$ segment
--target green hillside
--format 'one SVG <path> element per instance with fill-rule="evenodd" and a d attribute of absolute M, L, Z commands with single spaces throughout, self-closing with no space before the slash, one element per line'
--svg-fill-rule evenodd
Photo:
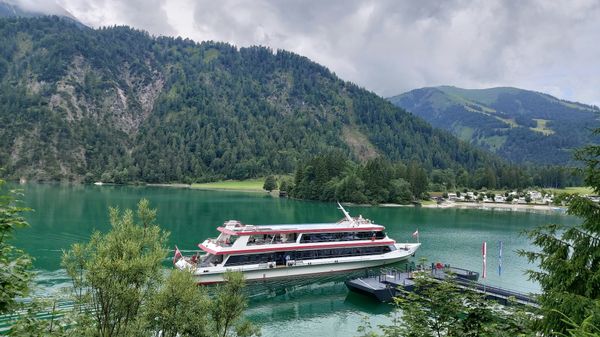
<path fill-rule="evenodd" d="M 48 180 L 179 182 L 206 181 L 218 179 L 243 179 L 275 173 L 290 173 L 303 161 L 319 153 L 340 150 L 356 161 L 381 156 L 394 161 L 416 161 L 428 169 L 447 168 L 473 170 L 482 166 L 497 166 L 498 160 L 415 117 L 374 94 L 338 78 L 327 69 L 301 56 L 285 51 L 260 47 L 238 48 L 225 43 L 209 42 L 198 43 L 180 38 L 157 37 L 126 27 L 113 27 L 94 30 L 55 17 L 0 19 L 0 165 L 9 177 Z"/>
<path fill-rule="evenodd" d="M 464 89 L 446 86 L 417 89 L 388 99 L 393 103 L 421 117 L 433 125 L 450 131 L 463 140 L 492 151 L 513 162 L 520 163 L 549 164 L 567 165 L 572 163 L 572 150 L 590 143 L 598 143 L 599 139 L 591 134 L 592 129 L 599 126 L 598 119 L 600 111 L 597 107 L 561 100 L 546 94 L 514 88 L 504 87 L 485 89 Z"/>

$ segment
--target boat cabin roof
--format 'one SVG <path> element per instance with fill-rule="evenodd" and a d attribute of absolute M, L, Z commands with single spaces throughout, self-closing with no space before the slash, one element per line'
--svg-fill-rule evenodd
<path fill-rule="evenodd" d="M 336 223 L 299 224 L 285 224 L 263 225 L 258 226 L 252 225 L 245 225 L 236 220 L 232 220 L 225 222 L 224 226 L 217 228 L 221 233 L 240 236 L 249 235 L 286 234 L 291 233 L 320 233 L 343 232 L 383 231 L 385 227 L 380 225 L 374 224 L 367 220 L 358 217 L 356 220 L 351 222 L 344 219 Z"/>

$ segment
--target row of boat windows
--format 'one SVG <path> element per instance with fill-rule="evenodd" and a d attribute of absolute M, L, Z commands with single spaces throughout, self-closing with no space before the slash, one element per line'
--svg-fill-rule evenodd
<path fill-rule="evenodd" d="M 385 238 L 385 233 L 382 231 L 368 231 L 366 232 L 344 232 L 322 233 L 305 233 L 301 235 L 300 243 L 334 242 L 346 241 L 369 240 L 377 240 Z M 251 235 L 248 240 L 247 246 L 253 246 L 270 244 L 293 243 L 297 241 L 298 233 L 291 233 L 287 234 L 275 234 Z M 231 247 L 238 237 L 232 235 L 217 241 L 216 244 L 223 247 Z"/>
<path fill-rule="evenodd" d="M 386 253 L 393 249 L 389 246 L 377 246 L 373 247 L 363 247 L 343 248 L 301 251 L 277 252 L 258 254 L 234 255 L 230 256 L 224 266 L 229 266 L 255 264 L 274 262 L 278 265 L 285 265 L 289 261 L 311 260 L 316 259 L 355 256 L 376 255 Z"/>
<path fill-rule="evenodd" d="M 323 233 L 312 233 L 302 234 L 300 242 L 303 243 L 326 242 L 345 241 L 366 240 L 377 239 L 377 240 L 385 238 L 385 233 L 382 231 L 373 231 L 371 232 L 345 232 Z"/>

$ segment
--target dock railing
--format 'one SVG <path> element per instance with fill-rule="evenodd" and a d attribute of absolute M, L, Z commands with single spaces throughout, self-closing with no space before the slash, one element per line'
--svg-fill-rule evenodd
<path fill-rule="evenodd" d="M 452 270 L 458 270 L 468 275 L 478 274 L 479 273 L 466 269 L 447 266 L 446 270 L 433 268 L 433 269 L 426 268 L 426 269 L 413 268 L 407 265 L 405 271 L 397 268 L 383 268 L 376 270 L 367 269 L 365 274 L 366 278 L 376 279 L 381 284 L 387 286 L 397 286 L 401 280 L 412 279 L 412 273 L 416 271 L 423 271 L 430 274 L 434 280 L 441 281 L 450 275 L 456 275 Z M 538 303 L 534 295 L 526 293 L 480 283 L 477 281 L 459 277 L 453 277 L 452 279 L 457 285 L 460 288 L 473 291 L 480 293 L 486 297 L 501 301 L 505 304 L 513 302 L 537 307 Z"/>

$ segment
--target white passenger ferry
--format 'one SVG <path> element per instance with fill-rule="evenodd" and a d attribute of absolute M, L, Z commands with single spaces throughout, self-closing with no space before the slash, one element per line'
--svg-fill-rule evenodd
<path fill-rule="evenodd" d="M 259 280 L 286 277 L 296 277 L 361 269 L 393 263 L 404 260 L 412 256 L 419 247 L 421 243 L 397 243 L 385 234 L 384 227 L 360 216 L 355 218 L 351 217 L 343 207 L 338 204 L 345 217 L 336 223 L 256 226 L 243 224 L 235 220 L 226 221 L 223 226 L 217 228 L 220 234 L 217 238 L 208 239 L 197 246 L 207 254 L 188 257 L 183 257 L 177 248 L 174 259 L 175 266 L 180 269 L 190 269 L 198 278 L 198 283 L 203 284 L 223 282 L 225 271 L 241 271 L 247 280 Z"/>

